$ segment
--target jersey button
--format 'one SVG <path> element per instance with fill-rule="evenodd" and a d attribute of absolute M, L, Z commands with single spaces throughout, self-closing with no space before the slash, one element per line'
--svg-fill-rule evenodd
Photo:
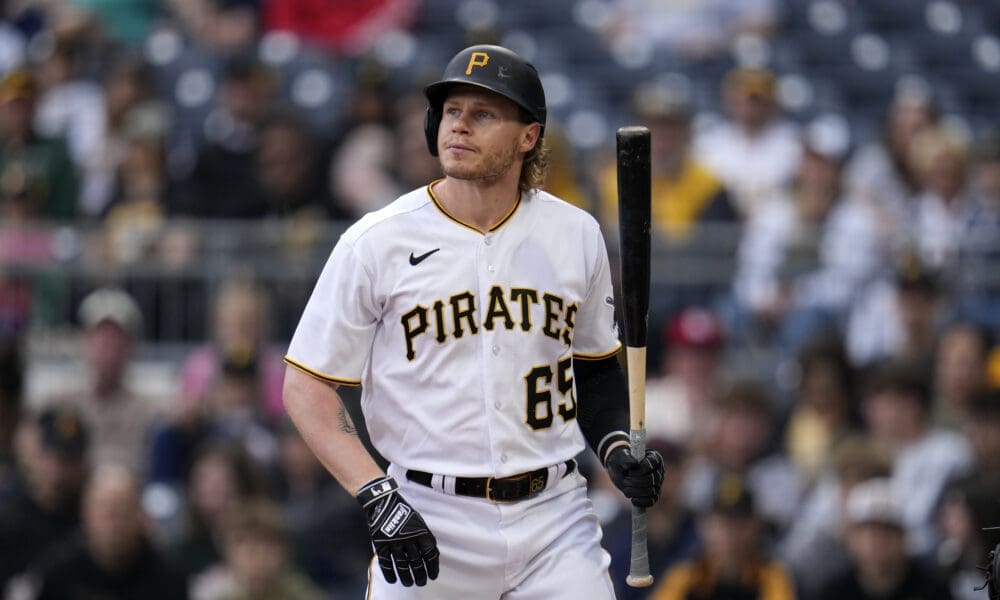
<path fill-rule="evenodd" d="M 491 245 L 492 241 L 492 238 L 488 236 L 484 238 L 484 242 L 487 246 Z"/>
<path fill-rule="evenodd" d="M 500 347 L 497 345 L 493 345 L 491 349 L 493 354 L 495 355 L 495 356 L 500 354 Z"/>
<path fill-rule="evenodd" d="M 488 265 L 487 269 L 489 273 L 495 273 L 496 271 L 496 267 L 493 265 Z"/>
<path fill-rule="evenodd" d="M 500 409 L 502 407 L 502 403 L 498 400 L 494 402 L 494 406 L 496 409 Z"/>
<path fill-rule="evenodd" d="M 501 454 L 500 459 L 500 460 L 502 463 L 506 463 L 508 460 L 508 458 L 506 454 Z"/>

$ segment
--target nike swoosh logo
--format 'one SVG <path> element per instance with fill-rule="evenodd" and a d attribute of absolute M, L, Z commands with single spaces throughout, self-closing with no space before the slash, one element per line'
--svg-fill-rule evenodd
<path fill-rule="evenodd" d="M 436 248 L 423 254 L 419 256 L 415 256 L 411 251 L 409 258 L 409 263 L 414 266 L 417 265 L 431 255 L 440 250 L 440 248 Z"/>

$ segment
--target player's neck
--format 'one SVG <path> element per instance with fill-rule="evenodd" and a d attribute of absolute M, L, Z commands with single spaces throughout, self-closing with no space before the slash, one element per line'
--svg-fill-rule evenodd
<path fill-rule="evenodd" d="M 513 184 L 505 178 L 489 183 L 471 180 L 461 180 L 448 177 L 434 186 L 435 195 L 444 208 L 454 217 L 467 224 L 485 233 L 510 213 L 517 201 L 520 195 L 516 182 Z"/>

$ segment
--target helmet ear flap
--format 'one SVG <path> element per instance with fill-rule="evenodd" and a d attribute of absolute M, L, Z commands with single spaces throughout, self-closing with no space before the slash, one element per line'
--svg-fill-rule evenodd
<path fill-rule="evenodd" d="M 426 110 L 425 116 L 424 129 L 428 150 L 432 156 L 438 156 L 437 141 L 439 129 L 442 118 L 442 108 L 438 106 L 429 105 Z"/>

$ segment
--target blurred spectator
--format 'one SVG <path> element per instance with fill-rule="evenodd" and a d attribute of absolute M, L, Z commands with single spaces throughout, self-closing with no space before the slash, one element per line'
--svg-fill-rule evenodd
<path fill-rule="evenodd" d="M 691 154 L 692 110 L 689 100 L 681 90 L 665 84 L 647 83 L 636 88 L 632 101 L 632 113 L 651 131 L 652 205 L 652 226 L 655 232 L 665 240 L 680 242 L 695 234 L 698 226 L 737 222 L 739 216 L 732 204 L 727 190 L 702 162 Z M 601 221 L 609 226 L 617 223 L 618 207 L 617 164 L 613 161 L 602 171 L 600 185 L 602 194 Z"/>
<path fill-rule="evenodd" d="M 64 275 L 51 267 L 56 260 L 53 230 L 43 227 L 44 214 L 48 185 L 42 174 L 33 172 L 23 162 L 15 161 L 5 165 L 0 172 L 0 279 L 0 335 L 22 335 L 30 325 L 52 325 L 62 320 L 66 294 Z"/>
<path fill-rule="evenodd" d="M 816 599 L 823 584 L 840 571 L 848 567 L 850 561 L 843 536 L 845 505 L 851 490 L 859 484 L 874 478 L 890 477 L 891 465 L 888 455 L 879 451 L 863 437 L 853 436 L 843 439 L 835 446 L 818 479 L 804 500 L 802 509 L 787 533 L 783 536 L 778 547 L 779 555 L 791 571 L 800 597 L 804 600 Z"/>
<path fill-rule="evenodd" d="M 973 464 L 973 456 L 968 440 L 957 433 L 933 428 L 931 424 L 931 402 L 928 375 L 925 368 L 918 363 L 902 361 L 888 361 L 877 366 L 870 375 L 862 405 L 862 412 L 867 433 L 874 444 L 888 453 L 893 459 L 892 485 L 900 506 L 902 521 L 907 533 L 907 547 L 912 553 L 926 555 L 936 543 L 933 519 L 934 511 L 946 486 L 954 479 L 968 472 Z"/>
<path fill-rule="evenodd" d="M 292 561 L 292 547 L 288 526 L 278 506 L 269 501 L 256 500 L 225 516 L 222 532 L 222 542 L 225 561 L 208 569 L 192 582 L 192 599 L 197 600 L 260 600 L 271 599 L 294 600 L 317 600 L 326 597 L 310 580 L 297 570 Z"/>
<path fill-rule="evenodd" d="M 647 441 L 647 447 L 660 451 L 666 467 L 661 496 L 655 505 L 646 511 L 647 524 L 647 544 L 650 572 L 656 574 L 665 573 L 684 560 L 694 559 L 701 545 L 695 515 L 684 505 L 683 490 L 686 458 L 684 446 L 673 442 L 652 438 Z M 616 586 L 616 597 L 620 600 L 637 600 L 649 597 L 651 589 L 626 586 L 625 581 L 630 569 L 632 521 L 631 511 L 623 511 L 610 523 L 604 525 L 602 543 L 611 556 L 611 577 Z"/>
<path fill-rule="evenodd" d="M 364 520 L 360 516 L 360 508 L 354 498 L 332 479 L 292 425 L 288 423 L 282 429 L 280 440 L 281 483 L 279 496 L 286 516 L 295 553 L 295 561 L 313 581 L 336 594 L 341 593 L 346 597 L 355 597 L 364 593 L 367 582 L 367 571 L 372 553 Z"/>
<path fill-rule="evenodd" d="M 400 142 L 393 128 L 393 115 L 389 89 L 378 73 L 365 73 L 366 79 L 359 83 L 351 105 L 351 114 L 347 120 L 348 126 L 338 137 L 339 143 L 332 156 L 329 168 L 330 185 L 334 195 L 352 220 L 384 206 L 403 191 L 396 172 Z M 427 181 L 417 184 L 421 186 L 428 185 Z M 422 150 L 427 151 L 425 141 Z M 404 103 L 400 108 L 408 108 Z"/>
<path fill-rule="evenodd" d="M 729 242 L 719 245 L 718 240 L 737 240 L 740 218 L 730 194 L 721 182 L 691 150 L 693 111 L 688 91 L 679 84 L 667 80 L 642 84 L 633 91 L 630 106 L 632 116 L 652 131 L 651 142 L 651 223 L 657 255 L 670 264 L 682 264 L 703 258 L 707 251 L 719 253 L 724 261 L 729 261 Z M 698 273 L 693 281 L 653 282 L 650 313 L 654 329 L 658 329 L 665 315 L 671 315 L 690 305 L 712 305 L 725 287 L 712 273 Z M 599 174 L 594 183 L 598 194 L 597 215 L 612 239 L 617 236 L 618 198 L 616 163 L 613 158 L 600 163 L 592 169 Z M 650 347 L 650 358 L 656 361 L 658 347 Z"/>
<path fill-rule="evenodd" d="M 191 578 L 222 559 L 221 538 L 221 525 L 226 515 L 231 514 L 249 500 L 263 495 L 266 489 L 266 482 L 241 447 L 225 445 L 210 445 L 199 450 L 188 472 L 182 491 L 186 493 L 186 500 L 179 505 L 183 510 L 182 515 L 170 514 L 154 515 L 165 528 L 160 537 L 164 539 L 169 555 L 187 577 Z"/>
<path fill-rule="evenodd" d="M 45 182 L 38 190 L 36 215 L 42 219 L 65 220 L 73 218 L 76 213 L 77 191 L 77 173 L 63 138 L 48 138 L 40 136 L 34 128 L 37 94 L 36 84 L 31 73 L 23 68 L 7 74 L 0 82 L 0 173 L 8 173 L 13 168 L 19 169 L 29 181 Z"/>
<path fill-rule="evenodd" d="M 161 415 L 157 401 L 132 389 L 126 378 L 131 363 L 135 345 L 142 337 L 143 321 L 139 307 L 128 293 L 119 288 L 100 288 L 87 295 L 80 304 L 78 314 L 83 333 L 84 381 L 76 386 L 40 400 L 45 405 L 65 404 L 78 408 L 92 433 L 91 458 L 94 466 L 113 462 L 128 467 L 138 476 L 143 476 L 151 428 Z"/>
<path fill-rule="evenodd" d="M 13 577 L 22 573 L 51 547 L 76 532 L 79 524 L 80 500 L 88 466 L 85 458 L 89 437 L 86 427 L 77 412 L 67 407 L 46 410 L 23 420 L 18 429 L 15 449 L 18 478 L 13 488 L 0 497 L 0 593 Z"/>
<path fill-rule="evenodd" d="M 1000 261 L 1000 132 L 988 131 L 979 138 L 973 147 L 970 183 L 972 198 L 958 235 L 958 254 L 955 266 L 956 291 L 960 294 L 956 299 L 958 312 L 968 318 L 1000 332 L 1000 277 L 996 266 Z"/>
<path fill-rule="evenodd" d="M 175 20 L 196 43 L 205 48 L 222 56 L 244 53 L 252 50 L 257 38 L 259 17 L 258 12 L 259 0 L 168 0 L 163 3 Z"/>
<path fill-rule="evenodd" d="M 674 60 L 697 61 L 721 57 L 728 52 L 734 39 L 746 34 L 770 35 L 779 23 L 781 3 L 771 0 L 747 0 L 735 3 L 724 0 L 694 0 L 681 3 L 663 3 L 647 0 L 617 0 L 614 4 L 615 18 L 611 19 L 606 33 L 614 46 L 630 43 L 637 39 L 648 40 Z"/>
<path fill-rule="evenodd" d="M 929 127 L 914 136 L 908 158 L 921 189 L 912 199 L 913 221 L 910 243 L 919 250 L 922 259 L 934 268 L 943 269 L 952 265 L 957 253 L 962 222 L 966 213 L 972 209 L 972 202 L 966 182 L 968 151 L 965 140 L 956 132 L 940 127 Z"/>
<path fill-rule="evenodd" d="M 857 241 L 846 239 L 841 230 L 850 227 L 843 209 L 842 167 L 850 149 L 850 133 L 845 122 L 833 114 L 814 119 L 802 133 L 802 153 L 794 179 L 787 189 L 778 189 L 763 199 L 749 219 L 741 243 L 733 289 L 739 313 L 749 321 L 746 325 L 756 337 L 776 335 L 782 347 L 792 352 L 814 333 L 837 325 L 845 312 L 855 289 L 869 274 L 870 266 L 855 256 L 858 251 Z"/>
<path fill-rule="evenodd" d="M 880 360 L 891 357 L 911 359 L 930 363 L 938 331 L 948 306 L 941 272 L 927 264 L 914 252 L 906 252 L 897 260 L 891 280 L 874 280 L 862 289 L 850 309 L 846 324 L 846 343 L 852 363 L 860 367 L 867 367 Z"/>
<path fill-rule="evenodd" d="M 725 185 L 731 193 L 735 206 L 744 218 L 749 218 L 758 210 L 762 201 L 771 196 L 792 179 L 800 159 L 801 143 L 797 127 L 783 117 L 775 100 L 775 74 L 769 70 L 740 67 L 728 72 L 723 83 L 723 99 L 727 119 L 697 137 L 694 144 L 695 154 Z"/>
<path fill-rule="evenodd" d="M 245 219 L 263 216 L 268 208 L 256 192 L 256 163 L 262 126 L 274 107 L 276 87 L 273 74 L 253 58 L 235 57 L 226 61 L 218 92 L 218 107 L 205 119 L 205 138 L 198 155 L 194 169 L 185 183 L 183 202 L 174 206 L 173 213 L 203 218 Z"/>
<path fill-rule="evenodd" d="M 261 423 L 259 415 L 262 392 L 257 367 L 252 356 L 227 357 L 194 418 L 178 419 L 161 427 L 153 434 L 149 478 L 153 482 L 175 486 L 184 480 L 199 449 L 212 444 L 227 444 L 241 447 L 260 470 L 271 473 L 275 470 L 278 459 L 278 443 L 273 433 Z"/>
<path fill-rule="evenodd" d="M 105 145 L 108 131 L 106 103 L 101 86 L 82 74 L 82 42 L 79 38 L 55 37 L 47 55 L 40 59 L 33 67 L 39 89 L 35 117 L 35 129 L 40 135 L 50 138 L 63 138 L 80 175 L 81 194 L 93 186 L 91 165 L 100 148 Z M 78 204 L 78 213 L 85 213 Z"/>
<path fill-rule="evenodd" d="M 136 135 L 136 119 L 132 110 L 142 106 L 141 114 L 147 115 L 143 129 L 149 131 L 148 116 L 158 112 L 165 117 L 165 110 L 162 103 L 154 97 L 151 69 L 143 61 L 141 57 L 133 53 L 122 53 L 108 66 L 102 81 L 105 117 L 101 120 L 106 122 L 106 131 L 101 144 L 85 157 L 86 180 L 82 184 L 78 206 L 81 214 L 89 216 L 103 215 L 116 192 L 115 178 L 126 153 L 126 140 Z"/>
<path fill-rule="evenodd" d="M 833 333 L 820 335 L 810 340 L 801 350 L 798 357 L 799 383 L 792 410 L 785 428 L 785 449 L 798 471 L 806 481 L 812 482 L 826 466 L 834 447 L 858 425 L 856 389 L 856 374 L 849 362 L 840 336 Z"/>
<path fill-rule="evenodd" d="M 0 333 L 0 497 L 4 496 L 8 488 L 13 484 L 15 473 L 14 438 L 24 410 L 24 365 L 22 357 L 22 341 L 17 337 Z"/>
<path fill-rule="evenodd" d="M 320 162 L 320 155 L 316 140 L 311 137 L 304 124 L 291 114 L 275 116 L 266 121 L 262 127 L 257 155 L 257 178 L 259 202 L 266 206 L 266 212 L 271 215 L 300 218 L 306 220 L 324 220 L 330 217 L 344 217 L 334 205 L 326 188 Z"/>
<path fill-rule="evenodd" d="M 182 600 L 188 596 L 186 581 L 160 554 L 153 546 L 145 527 L 145 518 L 141 508 L 138 483 L 130 472 L 122 467 L 109 465 L 97 469 L 87 487 L 83 498 L 82 521 L 83 536 L 55 549 L 47 555 L 33 575 L 39 580 L 38 600 L 62 600 L 70 598 L 105 598 L 122 600 L 143 599 Z"/>
<path fill-rule="evenodd" d="M 439 160 L 428 152 L 424 128 L 424 118 L 427 101 L 421 92 L 414 91 L 401 97 L 394 103 L 395 126 L 394 130 L 397 159 L 397 173 L 400 184 L 404 190 L 413 189 L 425 186 L 442 176 Z M 563 190 L 572 186 L 562 186 L 560 178 L 568 176 L 567 171 L 554 171 L 550 165 L 549 180 L 545 187 L 550 190 L 553 184 Z M 546 128 L 546 143 L 558 138 L 557 128 Z M 555 133 L 554 138 L 549 137 L 550 132 Z"/>
<path fill-rule="evenodd" d="M 656 370 L 651 372 L 646 391 L 647 403 L 646 426 L 651 438 L 662 438 L 682 444 L 699 453 L 705 441 L 708 424 L 707 419 L 712 398 L 717 390 L 726 338 L 719 317 L 707 308 L 690 307 L 675 315 L 662 330 L 662 350 Z"/>
<path fill-rule="evenodd" d="M 973 455 L 974 471 L 981 476 L 1000 485 L 1000 387 L 979 389 L 973 396 L 968 409 L 965 431 Z"/>
<path fill-rule="evenodd" d="M 885 600 L 889 599 L 924 600 L 950 600 L 951 596 L 947 588 L 932 571 L 907 556 L 904 540 L 903 510 L 893 485 L 887 479 L 873 479 L 854 487 L 848 497 L 845 514 L 847 523 L 846 537 L 851 556 L 852 566 L 825 584 L 820 599 Z"/>
<path fill-rule="evenodd" d="M 24 334 L 29 326 L 51 326 L 63 323 L 68 298 L 67 275 L 64 270 L 57 268 L 57 232 L 43 224 L 48 185 L 43 174 L 32 172 L 24 162 L 15 161 L 7 164 L 0 172 L 0 276 L 0 334 Z"/>
<path fill-rule="evenodd" d="M 282 389 L 284 373 L 283 352 L 270 344 L 268 325 L 270 312 L 268 298 L 263 289 L 254 282 L 235 279 L 222 284 L 214 300 L 210 328 L 211 340 L 193 350 L 185 360 L 181 369 L 181 381 L 183 400 L 188 409 L 196 411 L 209 392 L 212 382 L 216 380 L 223 364 L 228 358 L 245 361 L 254 360 L 262 388 L 261 405 L 258 414 L 272 424 L 277 424 L 283 418 Z"/>
<path fill-rule="evenodd" d="M 781 531 L 788 526 L 799 506 L 802 483 L 790 460 L 782 453 L 774 451 L 772 441 L 777 429 L 777 415 L 769 391 L 759 382 L 748 380 L 737 380 L 725 388 L 707 409 L 710 413 L 710 427 L 703 450 L 704 456 L 695 458 L 686 482 L 689 501 L 696 510 L 708 506 L 711 501 L 714 485 L 723 472 L 740 475 L 756 499 L 755 512 L 772 531 Z"/>
<path fill-rule="evenodd" d="M 168 174 L 165 142 L 169 127 L 166 114 L 159 105 L 143 104 L 130 109 L 123 119 L 119 141 L 122 155 L 114 176 L 112 194 L 105 209 L 106 258 L 114 263 L 129 264 L 150 259 L 156 249 L 165 216 L 165 208 L 175 203 L 178 191 Z"/>
<path fill-rule="evenodd" d="M 910 86 L 900 86 L 888 107 L 880 139 L 868 144 L 855 153 L 847 168 L 846 176 L 851 193 L 872 210 L 877 229 L 893 241 L 891 245 L 896 245 L 898 235 L 903 233 L 900 229 L 906 222 L 905 216 L 910 198 L 918 191 L 920 184 L 909 159 L 915 136 L 924 129 L 936 123 L 938 119 L 937 107 L 927 90 Z"/>
<path fill-rule="evenodd" d="M 990 347 L 990 340 L 986 331 L 973 323 L 957 321 L 947 326 L 942 332 L 936 346 L 934 369 L 934 417 L 938 425 L 953 428 L 961 427 L 966 420 L 968 408 L 974 393 L 985 384 L 987 353 Z"/>
<path fill-rule="evenodd" d="M 988 551 L 996 545 L 996 531 L 983 531 L 1000 523 L 1000 487 L 996 482 L 974 475 L 956 482 L 948 488 L 937 511 L 937 521 L 941 536 L 941 541 L 934 552 L 935 564 L 947 577 L 952 595 L 958 600 L 989 600 L 988 592 L 982 588 L 983 578 L 982 565 L 988 564 Z"/>
<path fill-rule="evenodd" d="M 698 525 L 704 549 L 694 562 L 685 562 L 669 570 L 650 597 L 656 600 L 726 600 L 736 598 L 756 598 L 760 600 L 793 600 L 795 596 L 793 585 L 785 569 L 767 555 L 763 525 L 756 507 L 754 494 L 744 481 L 734 475 L 723 473 L 713 485 L 711 502 L 701 514 Z"/>
<path fill-rule="evenodd" d="M 410 28 L 419 16 L 423 0 L 369 0 L 365 2 L 329 3 L 323 0 L 262 0 L 264 26 L 267 31 L 285 31 L 294 33 L 308 41 L 322 44 L 342 55 L 357 56 L 372 48 L 380 37 L 393 30 Z"/>

